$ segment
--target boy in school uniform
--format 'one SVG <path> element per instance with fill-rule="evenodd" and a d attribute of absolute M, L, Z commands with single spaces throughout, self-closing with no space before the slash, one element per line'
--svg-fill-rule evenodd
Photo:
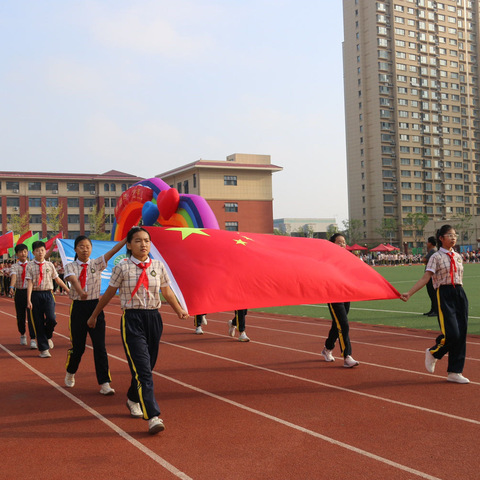
<path fill-rule="evenodd" d="M 46 252 L 44 241 L 36 241 L 31 245 L 35 259 L 27 264 L 25 277 L 27 281 L 27 306 L 31 312 L 31 316 L 36 335 L 38 349 L 40 352 L 39 356 L 42 358 L 51 358 L 50 350 L 54 347 L 52 339 L 54 329 L 56 324 L 55 315 L 55 302 L 53 294 L 53 280 L 66 291 L 69 292 L 68 286 L 60 279 L 56 270 L 51 262 L 45 260 Z"/>
<path fill-rule="evenodd" d="M 14 295 L 14 300 L 16 312 L 18 330 L 20 334 L 20 345 L 27 345 L 26 327 L 25 325 L 27 321 L 30 338 L 30 349 L 36 349 L 37 347 L 35 331 L 27 307 L 27 290 L 26 269 L 28 262 L 28 247 L 24 244 L 19 244 L 15 246 L 15 251 L 18 261 L 11 267 L 11 281 L 9 289 L 10 293 Z"/>

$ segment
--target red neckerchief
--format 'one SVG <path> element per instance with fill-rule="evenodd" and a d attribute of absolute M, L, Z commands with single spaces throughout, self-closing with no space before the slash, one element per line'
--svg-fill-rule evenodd
<path fill-rule="evenodd" d="M 39 267 L 39 280 L 37 285 L 40 286 L 43 280 L 43 267 L 45 262 L 40 263 L 36 261 L 35 262 Z"/>
<path fill-rule="evenodd" d="M 22 267 L 22 272 L 21 277 L 22 287 L 24 286 L 26 271 L 26 267 L 28 262 L 26 262 L 22 264 L 19 265 Z"/>
<path fill-rule="evenodd" d="M 455 289 L 454 272 L 457 272 L 457 268 L 456 263 L 454 257 L 454 253 L 452 252 L 446 252 L 447 254 L 450 258 L 450 273 L 451 283 Z"/>
<path fill-rule="evenodd" d="M 88 263 L 83 263 L 81 264 L 82 270 L 79 276 L 79 280 L 81 285 L 81 288 L 84 289 L 86 284 L 87 277 L 87 273 Z"/>
<path fill-rule="evenodd" d="M 134 290 L 132 293 L 131 298 L 134 298 L 133 297 L 140 287 L 142 284 L 147 292 L 148 292 L 149 283 L 148 281 L 148 277 L 146 273 L 146 269 L 151 265 L 151 260 L 149 257 L 148 263 L 142 263 L 144 262 L 136 263 L 136 266 L 140 268 L 142 271 L 136 285 Z"/>

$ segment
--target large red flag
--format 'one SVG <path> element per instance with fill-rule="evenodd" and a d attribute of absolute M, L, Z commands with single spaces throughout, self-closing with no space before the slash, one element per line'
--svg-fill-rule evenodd
<path fill-rule="evenodd" d="M 227 231 L 211 229 L 146 227 L 156 248 L 152 248 L 152 257 L 162 259 L 168 266 L 191 315 L 244 308 L 256 308 L 274 306 L 399 298 L 399 293 L 392 285 L 373 269 L 348 251 L 326 240 Z"/>
<path fill-rule="evenodd" d="M 31 237 L 32 237 L 33 234 L 32 231 L 27 231 L 27 232 L 20 236 L 16 243 L 17 245 L 24 243 L 25 240 Z"/>
<path fill-rule="evenodd" d="M 45 247 L 47 251 L 50 249 L 53 243 L 56 239 L 62 239 L 63 237 L 63 232 L 58 233 L 58 234 L 47 241 L 45 243 Z"/>
<path fill-rule="evenodd" d="M 12 231 L 10 231 L 0 237 L 0 255 L 5 255 L 3 254 L 8 253 L 9 248 L 13 248 L 14 242 L 14 236 Z"/>

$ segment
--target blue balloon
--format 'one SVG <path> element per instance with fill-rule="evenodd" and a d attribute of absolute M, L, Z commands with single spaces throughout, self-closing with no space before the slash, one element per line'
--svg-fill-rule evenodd
<path fill-rule="evenodd" d="M 143 224 L 146 226 L 153 226 L 157 220 L 160 214 L 160 213 L 157 207 L 153 202 L 149 201 L 144 204 L 142 208 L 142 216 Z"/>

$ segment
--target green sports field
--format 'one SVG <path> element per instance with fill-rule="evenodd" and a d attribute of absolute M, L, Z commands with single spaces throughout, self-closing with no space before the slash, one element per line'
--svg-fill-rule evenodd
<path fill-rule="evenodd" d="M 418 292 L 406 303 L 400 300 L 391 300 L 356 302 L 352 302 L 349 317 L 350 322 L 360 322 L 378 325 L 389 325 L 410 328 L 425 329 L 438 331 L 438 325 L 437 318 L 424 316 L 423 313 L 428 311 L 430 307 L 430 301 L 426 289 L 424 288 Z M 480 263 L 464 265 L 464 286 L 469 302 L 469 334 L 480 334 Z M 415 266 L 374 267 L 383 276 L 401 293 L 408 291 L 423 274 L 424 270 L 424 265 L 413 265 Z M 323 304 L 285 307 L 279 307 L 264 309 L 258 309 L 258 311 L 269 312 L 319 318 L 330 318 L 327 306 Z"/>

